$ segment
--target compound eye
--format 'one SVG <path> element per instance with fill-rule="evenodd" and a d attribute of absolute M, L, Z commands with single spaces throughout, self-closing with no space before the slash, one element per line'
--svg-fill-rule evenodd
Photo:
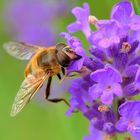
<path fill-rule="evenodd" d="M 65 48 L 64 50 L 69 53 L 73 52 L 71 48 Z"/>
<path fill-rule="evenodd" d="M 65 48 L 65 51 L 68 52 L 70 51 L 69 48 Z"/>

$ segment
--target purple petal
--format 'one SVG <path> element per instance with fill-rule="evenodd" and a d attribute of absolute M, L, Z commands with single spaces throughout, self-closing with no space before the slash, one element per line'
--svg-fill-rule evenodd
<path fill-rule="evenodd" d="M 121 132 L 123 132 L 127 131 L 128 123 L 128 122 L 127 118 L 122 118 L 124 117 L 120 118 L 120 119 L 116 124 L 116 129 Z"/>
<path fill-rule="evenodd" d="M 86 136 L 82 139 L 85 140 L 95 140 L 93 139 L 98 140 L 102 140 L 104 136 L 104 132 L 99 130 L 93 127 L 95 126 L 91 125 L 90 126 L 89 128 L 90 134 L 89 136 Z"/>
<path fill-rule="evenodd" d="M 69 32 L 72 33 L 76 32 L 76 31 L 81 29 L 82 28 L 82 24 L 80 22 L 76 21 L 76 22 L 69 24 L 68 27 L 67 27 Z"/>
<path fill-rule="evenodd" d="M 125 117 L 131 116 L 130 117 L 134 115 L 135 115 L 136 112 L 140 112 L 139 108 L 140 104 L 140 100 L 130 100 L 132 101 L 128 101 L 124 103 L 120 106 L 118 111 L 120 115 L 124 116 Z"/>
<path fill-rule="evenodd" d="M 127 67 L 126 66 L 125 72 L 124 70 L 125 76 L 130 77 L 134 77 L 135 76 L 138 69 L 138 65 L 131 65 Z"/>
<path fill-rule="evenodd" d="M 127 85 L 126 85 L 123 90 L 125 96 L 132 96 L 136 95 L 137 91 L 136 93 L 136 88 L 135 83 L 131 83 Z"/>
<path fill-rule="evenodd" d="M 121 85 L 117 83 L 114 83 L 112 86 L 112 90 L 115 95 L 118 96 L 122 96 L 122 92 L 123 93 Z"/>
<path fill-rule="evenodd" d="M 113 134 L 116 130 L 113 123 L 109 122 L 106 122 L 103 126 L 103 130 L 108 133 L 112 133 Z"/>
<path fill-rule="evenodd" d="M 103 88 L 102 85 L 98 84 L 94 84 L 93 86 L 89 88 L 89 92 L 88 90 L 90 96 L 91 96 L 93 100 L 95 100 L 101 96 Z"/>
<path fill-rule="evenodd" d="M 113 98 L 113 92 L 111 91 L 106 91 L 108 90 L 102 92 L 104 93 L 101 95 L 101 99 L 102 103 L 107 104 L 112 104 Z"/>
<path fill-rule="evenodd" d="M 88 20 L 88 16 L 89 18 L 90 12 L 89 5 L 86 3 L 84 3 L 83 6 L 83 8 L 79 7 L 74 8 L 72 11 L 72 12 L 75 16 L 77 18 L 76 22 L 73 23 L 67 26 L 68 31 L 71 33 L 76 32 L 78 30 L 82 30 L 87 38 L 90 36 L 90 32 L 91 32 L 90 26 Z"/>
<path fill-rule="evenodd" d="M 72 10 L 72 12 L 76 17 L 80 21 L 84 20 L 84 18 L 87 18 L 89 16 L 89 13 L 90 13 L 90 9 L 89 9 L 89 6 L 88 3 L 85 3 L 83 4 L 83 8 L 80 7 L 77 7 Z M 83 17 L 85 17 L 83 18 Z"/>
<path fill-rule="evenodd" d="M 140 83 L 140 67 L 137 71 L 135 79 L 136 82 Z"/>
<path fill-rule="evenodd" d="M 97 70 L 95 72 L 91 73 L 91 79 L 96 82 L 101 83 L 111 84 L 114 83 L 122 82 L 122 78 L 120 73 L 119 72 L 119 71 L 112 67 L 108 65 L 105 65 L 107 66 L 103 69 Z"/>
<path fill-rule="evenodd" d="M 68 71 L 78 71 L 82 68 L 84 60 L 82 57 L 80 60 L 75 61 L 70 64 L 67 68 Z"/>
<path fill-rule="evenodd" d="M 78 47 L 81 47 L 82 49 L 82 44 L 80 40 L 76 37 L 75 36 L 71 36 L 69 33 L 65 32 L 61 32 L 60 35 L 62 37 L 66 39 L 69 46 L 70 45 L 74 50 Z"/>
<path fill-rule="evenodd" d="M 103 49 L 95 47 L 90 47 L 89 50 L 90 53 L 94 56 L 102 60 L 105 60 L 107 56 L 106 57 L 106 53 Z"/>
<path fill-rule="evenodd" d="M 85 59 L 84 64 L 86 67 L 93 71 L 97 71 L 96 70 L 104 68 L 104 64 L 101 60 L 94 58 L 88 58 L 90 59 Z"/>
<path fill-rule="evenodd" d="M 102 23 L 99 24 L 100 26 L 99 30 L 96 31 L 92 33 L 89 39 L 89 40 L 91 44 L 92 45 L 96 45 L 103 48 L 107 48 L 114 44 L 119 43 L 120 39 L 120 37 L 122 34 L 122 32 L 120 32 L 120 28 L 116 21 L 112 20 L 106 21 L 105 19 L 104 23 L 102 20 Z"/>
<path fill-rule="evenodd" d="M 104 48 L 108 48 L 109 47 L 113 44 L 115 44 L 119 43 L 120 39 L 118 36 L 114 36 L 110 38 L 107 37 L 102 39 L 98 42 L 98 44 L 99 46 Z"/>
<path fill-rule="evenodd" d="M 135 79 L 135 88 L 138 90 L 140 90 L 140 68 L 138 68 Z"/>
<path fill-rule="evenodd" d="M 121 2 L 115 5 L 112 10 L 111 17 L 113 19 L 115 19 L 122 23 L 126 23 L 127 25 L 128 21 L 129 23 L 130 17 L 134 15 L 134 10 L 131 2 L 126 1 L 122 1 L 124 2 Z"/>
<path fill-rule="evenodd" d="M 66 115 L 69 116 L 73 113 L 74 109 L 78 106 L 78 102 L 73 98 L 71 98 L 70 103 L 70 108 L 67 110 Z"/>
<path fill-rule="evenodd" d="M 132 30 L 139 30 L 140 28 L 140 16 L 136 15 L 135 14 L 131 20 L 130 26 Z"/>

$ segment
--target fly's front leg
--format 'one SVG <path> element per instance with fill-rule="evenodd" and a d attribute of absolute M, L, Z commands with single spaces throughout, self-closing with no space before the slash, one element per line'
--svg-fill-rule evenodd
<path fill-rule="evenodd" d="M 66 79 L 68 75 L 67 76 L 66 68 L 62 67 L 61 68 L 61 69 L 63 76 L 60 80 L 60 84 L 61 83 Z"/>
<path fill-rule="evenodd" d="M 75 74 L 70 74 L 70 73 L 75 72 L 79 73 L 79 71 L 72 71 L 69 73 L 67 73 L 67 72 L 66 68 L 61 67 L 63 68 L 61 68 L 62 73 L 64 76 L 65 77 L 72 77 L 77 75 Z"/>
<path fill-rule="evenodd" d="M 50 91 L 51 84 L 52 78 L 53 77 L 49 77 L 47 85 L 45 92 L 45 96 L 46 100 L 51 101 L 49 102 L 57 103 L 62 101 L 65 102 L 69 107 L 70 105 L 65 99 L 61 98 L 57 98 L 49 99 Z"/>
<path fill-rule="evenodd" d="M 60 80 L 61 80 L 61 76 L 59 72 L 57 75 L 57 76 L 59 79 Z"/>
<path fill-rule="evenodd" d="M 63 67 L 61 67 L 62 74 L 65 75 L 66 73 L 66 69 Z"/>
<path fill-rule="evenodd" d="M 62 66 L 61 70 L 63 75 L 64 75 L 60 82 L 63 82 L 66 78 L 70 78 L 71 77 L 76 76 L 76 74 L 69 74 L 73 72 L 77 72 L 78 71 L 73 71 L 69 73 L 68 74 L 65 67 L 64 69 Z"/>

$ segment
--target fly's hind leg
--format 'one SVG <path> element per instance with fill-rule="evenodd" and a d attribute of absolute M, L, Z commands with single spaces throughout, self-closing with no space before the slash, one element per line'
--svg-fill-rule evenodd
<path fill-rule="evenodd" d="M 70 108 L 70 104 L 65 100 L 66 99 L 60 98 L 49 99 L 50 91 L 51 84 L 52 78 L 53 77 L 49 77 L 47 87 L 46 86 L 45 96 L 46 100 L 51 101 L 49 102 L 57 103 L 62 101 L 65 102 Z"/>

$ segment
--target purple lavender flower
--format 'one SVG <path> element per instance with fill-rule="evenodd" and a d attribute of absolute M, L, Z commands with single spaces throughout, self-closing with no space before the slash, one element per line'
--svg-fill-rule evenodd
<path fill-rule="evenodd" d="M 77 19 L 74 23 L 68 25 L 68 31 L 71 33 L 81 30 L 85 34 L 86 38 L 90 45 L 89 49 L 90 56 L 86 55 L 82 47 L 80 40 L 75 37 L 65 33 L 64 32 L 62 36 L 67 39 L 68 44 L 73 47 L 77 53 L 81 52 L 82 57 L 82 62 L 77 62 L 78 69 L 76 68 L 75 64 L 71 65 L 70 69 L 77 71 L 77 69 L 81 73 L 81 77 L 73 80 L 69 89 L 72 96 L 70 102 L 71 106 L 66 114 L 69 115 L 73 113 L 76 108 L 89 120 L 90 124 L 90 136 L 84 137 L 84 140 L 100 139 L 101 140 L 110 139 L 117 136 L 118 133 L 130 132 L 131 136 L 136 137 L 134 138 L 139 139 L 140 135 L 140 110 L 139 108 L 140 104 L 140 100 L 135 101 L 133 96 L 139 94 L 140 90 L 140 23 L 140 16 L 135 14 L 132 3 L 126 0 L 124 0 L 115 5 L 112 10 L 111 15 L 111 19 L 103 19 L 99 20 L 94 16 L 90 15 L 89 11 L 89 7 L 86 2 L 82 8 L 78 7 L 74 8 L 73 12 Z M 95 25 L 96 31 L 92 31 L 89 24 Z M 110 137 L 103 137 L 108 136 Z"/>
<path fill-rule="evenodd" d="M 124 28 L 124 26 L 128 26 L 131 30 L 139 30 L 140 28 L 140 16 L 135 14 L 132 3 L 127 1 L 123 1 L 119 3 L 114 6 L 112 10 L 111 17 L 111 18 L 117 20 Z"/>
<path fill-rule="evenodd" d="M 139 107 L 140 105 L 140 101 L 138 100 L 134 101 L 129 101 L 125 103 L 120 106 L 118 111 L 121 116 L 119 120 L 116 125 L 116 128 L 121 132 L 129 131 L 131 133 L 135 136 L 135 135 L 139 135 L 140 137 L 140 111 Z"/>
<path fill-rule="evenodd" d="M 90 121 L 91 125 L 97 129 L 103 131 L 103 132 L 111 135 L 115 133 L 116 131 L 115 124 L 116 120 L 116 116 L 112 109 L 111 108 L 104 105 L 103 104 L 94 102 L 92 106 L 90 107 L 88 107 L 88 109 L 84 114 Z"/>
<path fill-rule="evenodd" d="M 77 31 L 78 30 L 82 30 L 87 38 L 90 36 L 91 31 L 90 26 L 88 20 L 88 16 L 89 18 L 90 12 L 89 5 L 86 3 L 84 3 L 83 6 L 83 8 L 79 7 L 74 8 L 72 11 L 72 12 L 75 16 L 77 19 L 75 22 L 69 25 L 68 24 L 68 28 L 67 26 L 69 32 L 72 33 Z"/>
<path fill-rule="evenodd" d="M 122 78 L 120 73 L 117 70 L 110 66 L 106 66 L 104 69 L 100 69 L 95 71 L 96 72 L 91 73 L 91 79 L 95 82 L 97 83 L 93 85 L 93 86 L 89 88 L 89 93 L 94 101 L 95 100 L 98 98 L 101 98 L 102 103 L 107 104 L 112 104 L 112 102 L 115 94 L 117 96 L 122 96 L 122 89 L 120 83 L 122 82 Z"/>
<path fill-rule="evenodd" d="M 102 27 L 98 29 L 100 30 L 95 31 L 97 32 L 92 33 L 89 39 L 91 44 L 97 45 L 97 46 L 101 47 L 106 48 L 112 45 L 112 44 L 119 43 L 120 40 L 119 35 L 122 35 L 119 33 L 121 33 L 118 24 L 117 26 L 117 22 L 113 20 L 109 20 L 111 21 L 104 21 L 102 24 L 98 22 L 99 23 L 98 25 Z"/>
<path fill-rule="evenodd" d="M 14 39 L 15 40 L 23 42 L 27 42 L 32 44 L 36 44 L 44 46 L 48 46 L 53 45 L 55 44 L 57 39 L 56 37 L 56 33 L 58 33 L 58 28 L 54 28 L 57 27 L 55 24 L 58 19 L 57 17 L 64 17 L 69 9 L 70 5 L 68 7 L 68 3 L 63 0 L 59 1 L 59 3 L 56 1 L 49 1 L 45 2 L 44 0 L 12 0 L 7 6 L 5 11 L 4 16 L 8 29 L 7 31 Z M 52 11 L 54 12 L 49 12 Z"/>

